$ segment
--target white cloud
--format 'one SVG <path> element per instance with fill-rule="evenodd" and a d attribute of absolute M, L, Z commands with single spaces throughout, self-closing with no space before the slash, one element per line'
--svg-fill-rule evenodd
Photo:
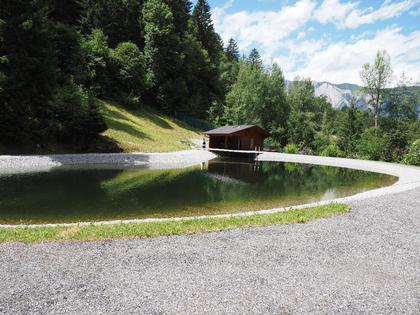
<path fill-rule="evenodd" d="M 323 38 L 317 40 L 315 39 L 306 40 L 301 42 L 297 42 L 293 40 L 288 40 L 284 42 L 284 46 L 283 47 L 288 49 L 292 55 L 310 55 L 314 54 L 323 49 L 327 45 L 327 41 Z"/>
<path fill-rule="evenodd" d="M 225 42 L 231 37 L 237 39 L 240 50 L 246 50 L 256 46 L 260 46 L 270 52 L 274 52 L 281 45 L 281 40 L 287 37 L 293 32 L 299 29 L 309 21 L 316 5 L 314 0 L 301 0 L 292 5 L 284 6 L 279 11 L 269 11 L 249 12 L 243 11 L 227 15 L 225 7 L 216 7 L 212 12 L 215 28 Z"/>
<path fill-rule="evenodd" d="M 405 0 L 397 2 L 393 2 L 388 0 L 384 1 L 380 7 L 375 10 L 372 6 L 365 9 L 360 9 L 360 2 L 342 2 L 339 0 L 324 0 L 320 6 L 314 11 L 314 16 L 317 21 L 323 24 L 330 23 L 334 23 L 340 28 L 351 28 L 353 29 L 365 24 L 371 24 L 381 20 L 385 20 L 396 17 L 411 9 L 420 2 L 419 0 Z M 416 11 L 411 11 L 415 14 Z"/>
<path fill-rule="evenodd" d="M 304 63 L 291 71 L 286 71 L 286 77 L 291 78 L 298 75 L 311 78 L 317 81 L 327 81 L 337 83 L 349 82 L 354 83 L 360 83 L 359 72 L 363 64 L 373 60 L 377 51 L 385 49 L 389 53 L 394 71 L 397 74 L 405 72 L 407 75 L 416 79 L 420 79 L 420 31 L 415 31 L 407 35 L 401 34 L 401 28 L 394 26 L 376 32 L 373 38 L 368 39 L 364 38 L 351 43 L 343 41 L 331 44 L 313 45 L 313 49 L 306 54 Z M 295 59 L 293 55 L 288 58 Z M 297 54 L 300 52 L 295 52 L 291 54 Z"/>
<path fill-rule="evenodd" d="M 392 3 L 389 1 L 384 2 L 379 9 L 375 10 L 371 7 L 367 9 L 363 10 L 356 9 L 350 12 L 345 19 L 344 23 L 340 24 L 342 27 L 351 28 L 356 28 L 364 24 L 370 24 L 380 20 L 384 20 L 396 17 L 400 15 L 406 11 L 410 9 L 420 1 L 416 0 L 406 0 L 403 1 Z"/>
<path fill-rule="evenodd" d="M 420 7 L 418 7 L 418 8 L 409 12 L 410 15 L 415 16 L 419 16 L 420 14 Z"/>
<path fill-rule="evenodd" d="M 213 22 L 216 26 L 221 23 L 222 23 L 223 16 L 224 16 L 227 9 L 231 8 L 234 3 L 234 0 L 229 0 L 221 7 L 216 7 L 213 9 L 211 11 L 212 18 Z"/>
<path fill-rule="evenodd" d="M 320 23 L 325 24 L 331 22 L 338 23 L 346 17 L 349 12 L 357 7 L 358 3 L 349 2 L 347 3 L 342 3 L 338 0 L 324 0 L 320 7 L 318 8 L 314 14 L 314 16 Z"/>
<path fill-rule="evenodd" d="M 290 55 L 284 56 L 286 55 L 281 55 L 283 56 L 278 56 L 274 58 L 271 59 L 271 63 L 277 63 L 281 68 L 284 73 L 284 75 L 288 75 L 286 74 L 293 72 L 296 66 L 296 59 L 294 58 Z"/>
<path fill-rule="evenodd" d="M 356 28 L 363 24 L 368 24 L 394 17 L 410 10 L 416 10 L 415 6 L 420 0 L 399 0 L 398 2 L 385 0 L 379 8 L 360 9 L 361 2 L 352 1 L 345 3 L 339 0 L 329 0 L 319 1 L 319 7 L 314 0 L 302 0 L 283 6 L 277 11 L 240 12 L 227 13 L 233 2 L 232 0 L 213 10 L 213 20 L 216 29 L 226 43 L 231 36 L 237 40 L 240 50 L 244 51 L 254 47 L 258 48 L 266 65 L 276 62 L 281 66 L 287 78 L 291 80 L 294 76 L 309 77 L 317 81 L 360 83 L 359 72 L 364 63 L 373 61 L 376 51 L 386 49 L 390 55 L 395 74 L 404 73 L 420 82 L 420 31 L 418 27 L 410 33 L 395 24 L 378 31 L 374 26 L 360 33 L 355 32 L 347 37 L 337 41 L 337 37 L 324 27 L 321 38 L 310 38 L 321 35 L 313 25 L 306 25 L 315 20 L 321 23 L 334 23 L 338 28 L 333 32 L 340 32 L 339 28 Z"/>
<path fill-rule="evenodd" d="M 298 41 L 299 40 L 301 39 L 305 36 L 305 32 L 299 32 L 297 36 Z"/>

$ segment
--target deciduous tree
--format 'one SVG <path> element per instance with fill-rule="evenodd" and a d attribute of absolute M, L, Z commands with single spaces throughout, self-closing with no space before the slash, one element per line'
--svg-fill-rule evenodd
<path fill-rule="evenodd" d="M 381 106 L 384 100 L 385 93 L 385 89 L 390 82 L 392 74 L 392 70 L 389 56 L 385 50 L 383 51 L 378 51 L 375 58 L 374 62 L 372 64 L 368 63 L 364 64 L 362 70 L 360 74 L 363 84 L 362 90 L 369 95 L 370 99 L 369 103 L 372 107 L 373 112 L 374 116 L 374 124 L 375 128 L 378 128 L 378 118 L 380 114 L 381 110 Z"/>

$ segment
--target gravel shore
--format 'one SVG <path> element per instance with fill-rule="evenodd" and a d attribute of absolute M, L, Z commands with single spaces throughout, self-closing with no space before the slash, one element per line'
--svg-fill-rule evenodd
<path fill-rule="evenodd" d="M 31 244 L 0 244 L 0 314 L 99 314 L 103 313 L 180 314 L 358 314 L 420 314 L 420 168 L 387 163 L 266 153 L 260 156 L 261 160 L 284 160 L 364 169 L 398 175 L 400 180 L 394 185 L 354 196 L 345 200 L 352 205 L 352 212 L 345 215 L 301 224 L 230 230 L 204 234 L 125 240 Z"/>
<path fill-rule="evenodd" d="M 146 166 L 149 168 L 173 168 L 186 167 L 213 159 L 217 155 L 205 150 L 189 150 L 184 151 L 165 153 L 133 153 L 85 154 L 38 155 L 18 156 L 0 156 L 0 175 L 33 172 L 38 172 L 47 171 L 55 167 L 82 165 L 88 166 L 101 164 L 106 165 L 116 165 Z"/>
<path fill-rule="evenodd" d="M 13 314 L 125 314 L 129 313 L 152 314 L 329 314 L 420 314 L 420 284 L 420 188 L 407 192 L 352 202 L 353 211 L 346 215 L 303 224 L 273 226 L 261 228 L 239 229 L 215 233 L 142 239 L 89 242 L 76 242 L 33 244 L 0 244 L 0 313 Z"/>

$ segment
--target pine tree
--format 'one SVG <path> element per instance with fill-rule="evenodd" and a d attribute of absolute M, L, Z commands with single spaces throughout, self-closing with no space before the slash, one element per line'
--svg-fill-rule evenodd
<path fill-rule="evenodd" d="M 201 42 L 203 46 L 207 51 L 209 55 L 212 62 L 216 65 L 218 65 L 221 52 L 223 51 L 223 46 L 219 35 L 215 32 L 211 17 L 210 7 L 206 0 L 198 0 L 192 14 L 193 20 L 197 28 L 198 33 L 198 37 Z"/>
<path fill-rule="evenodd" d="M 183 42 L 185 50 L 185 61 L 183 69 L 183 75 L 188 88 L 189 94 L 188 98 L 185 103 L 186 107 L 180 109 L 191 115 L 201 118 L 206 118 L 206 113 L 211 103 L 214 99 L 212 87 L 213 70 L 214 68 L 205 50 L 196 36 L 196 32 L 194 30 L 194 24 L 190 22 L 189 31 Z"/>
<path fill-rule="evenodd" d="M 272 138 L 280 144 L 285 145 L 287 141 L 287 122 L 290 110 L 289 105 L 287 102 L 286 97 L 285 81 L 283 73 L 280 67 L 275 62 L 269 70 L 266 81 L 267 91 L 264 104 L 266 106 L 261 106 L 261 112 L 260 114 L 261 124 L 270 131 Z"/>
<path fill-rule="evenodd" d="M 296 78 L 288 89 L 287 100 L 290 106 L 290 111 L 288 123 L 288 143 L 300 144 L 306 147 L 312 146 L 319 123 L 316 121 L 315 112 L 315 93 L 313 83 L 309 79 L 303 80 Z"/>
<path fill-rule="evenodd" d="M 51 0 L 51 4 L 50 6 L 51 10 L 50 15 L 52 19 L 63 23 L 75 26 L 79 25 L 83 8 L 81 0 L 64 0 L 66 1 L 58 0 Z"/>
<path fill-rule="evenodd" d="M 6 56 L 1 53 L 0 54 L 0 101 L 1 99 L 1 94 L 4 90 L 4 88 L 3 87 L 7 80 L 7 79 L 6 75 L 4 71 L 4 67 L 6 64 L 8 60 Z M 5 23 L 1 18 L 0 20 L 0 47 L 3 47 L 4 41 L 3 34 L 5 27 Z M 0 50 L 1 52 L 1 48 Z"/>
<path fill-rule="evenodd" d="M 188 0 L 179 0 L 175 1 L 171 0 L 165 0 L 166 5 L 170 8 L 173 16 L 173 20 L 175 31 L 182 37 L 184 37 L 188 31 L 188 23 L 190 19 L 190 14 L 192 6 L 191 2 Z"/>
<path fill-rule="evenodd" d="M 95 137 L 99 133 L 103 132 L 108 128 L 99 110 L 99 107 L 92 92 L 88 92 L 88 104 L 87 113 L 85 121 L 85 126 L 86 133 L 85 140 L 89 140 Z"/>
<path fill-rule="evenodd" d="M 171 112 L 175 110 L 177 104 L 182 104 L 178 99 L 184 100 L 186 86 L 182 81 L 178 80 L 178 73 L 183 65 L 184 57 L 182 53 L 180 36 L 175 32 L 174 18 L 169 6 L 162 0 L 147 0 L 144 5 L 143 18 L 145 42 L 144 51 L 148 76 L 152 86 L 150 93 L 153 98 L 161 109 Z"/>
<path fill-rule="evenodd" d="M 141 15 L 142 15 L 143 0 L 81 0 L 82 10 L 83 14 L 80 20 L 80 27 L 83 34 L 90 34 L 93 29 L 101 29 L 108 38 L 109 44 L 111 48 L 115 47 L 121 42 L 130 41 L 136 43 L 137 47 L 143 48 L 143 28 Z"/>
<path fill-rule="evenodd" d="M 202 75 L 199 79 L 206 85 L 205 92 L 208 95 L 204 98 L 208 100 L 207 108 L 209 108 L 210 104 L 214 102 L 223 102 L 225 91 L 223 80 L 221 78 L 221 60 L 224 54 L 223 45 L 222 41 L 219 35 L 215 32 L 211 17 L 210 8 L 206 0 L 198 0 L 193 10 L 192 14 L 193 30 L 194 34 L 207 54 L 209 59 L 208 66 L 205 71 L 202 71 Z"/>
<path fill-rule="evenodd" d="M 7 56 L 7 60 L 3 60 L 0 71 L 6 79 L 3 85 L 3 91 L 0 95 L 0 141 L 4 143 L 19 143 L 33 141 L 41 142 L 48 136 L 52 113 L 48 104 L 56 84 L 56 58 L 54 54 L 52 24 L 48 17 L 49 8 L 47 1 L 41 0 L 32 1 L 20 0 L 3 0 L 1 4 L 1 14 L 0 19 L 4 21 L 1 30 L 2 44 L 0 48 L 0 56 Z"/>
<path fill-rule="evenodd" d="M 229 41 L 224 53 L 221 59 L 220 70 L 220 78 L 223 84 L 224 95 L 226 95 L 230 90 L 232 86 L 235 82 L 239 71 L 239 52 L 237 44 L 235 40 L 232 37 Z M 220 108 L 221 106 L 217 104 L 216 108 Z"/>
<path fill-rule="evenodd" d="M 356 145 L 357 141 L 360 136 L 361 129 L 360 122 L 358 122 L 357 111 L 355 105 L 357 101 L 353 98 L 350 103 L 350 107 L 345 109 L 345 113 L 344 120 L 339 124 L 339 128 L 338 132 L 340 136 L 341 134 L 340 141 L 340 146 L 345 153 L 349 156 L 354 156 L 356 150 Z"/>
<path fill-rule="evenodd" d="M 257 49 L 255 48 L 253 48 L 250 53 L 247 59 L 247 61 L 251 66 L 252 67 L 261 68 L 262 66 L 262 61 L 259 53 Z"/>
<path fill-rule="evenodd" d="M 225 53 L 229 61 L 239 61 L 239 57 L 240 57 L 238 46 L 236 42 L 233 38 L 230 38 L 228 42 L 228 45 L 225 51 Z"/>

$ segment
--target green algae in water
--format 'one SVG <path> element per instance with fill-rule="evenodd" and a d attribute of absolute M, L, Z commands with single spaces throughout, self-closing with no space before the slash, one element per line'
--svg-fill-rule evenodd
<path fill-rule="evenodd" d="M 294 205 L 321 200 L 327 200 L 393 184 L 397 178 L 388 175 L 342 168 L 290 163 L 270 162 L 258 162 L 243 160 L 229 160 L 217 159 L 201 165 L 179 169 L 155 170 L 140 168 L 128 168 L 118 169 L 97 165 L 87 169 L 75 168 L 58 168 L 48 172 L 0 177 L 0 223 L 6 224 L 29 223 L 77 222 L 82 221 L 183 216 L 226 213 L 255 210 Z"/>

